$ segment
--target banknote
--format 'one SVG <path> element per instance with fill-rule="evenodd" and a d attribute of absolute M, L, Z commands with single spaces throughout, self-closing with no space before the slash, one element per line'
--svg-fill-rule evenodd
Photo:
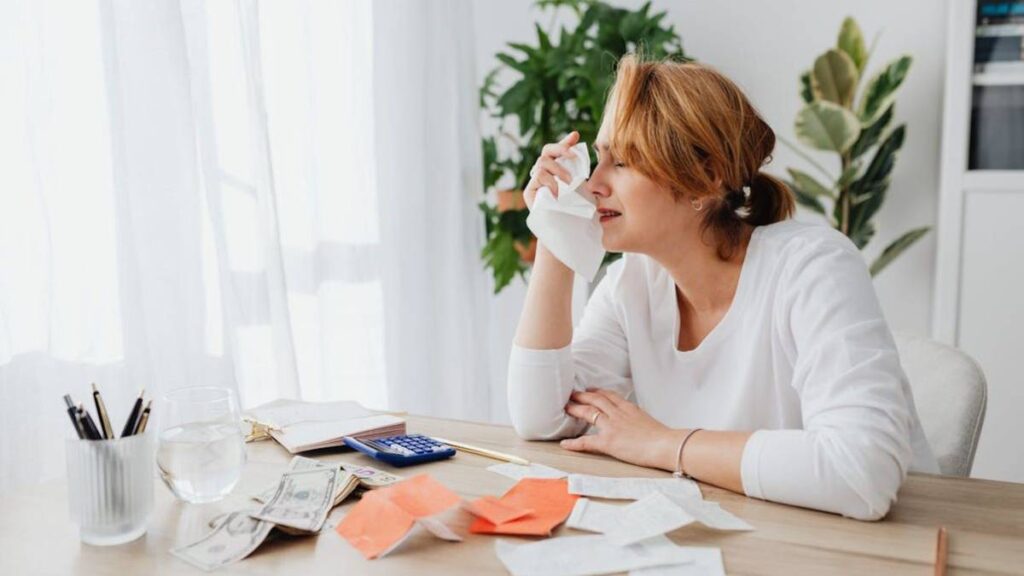
<path fill-rule="evenodd" d="M 255 518 L 272 523 L 281 527 L 287 527 L 310 532 L 319 531 L 333 505 L 335 493 L 341 474 L 338 469 L 325 467 L 306 470 L 292 470 L 283 474 L 276 493 L 256 512 L 251 515 Z"/>
<path fill-rule="evenodd" d="M 349 472 L 345 471 L 336 486 L 333 507 L 342 503 L 360 484 L 360 479 Z M 319 468 L 326 468 L 335 469 L 342 465 L 338 463 L 327 463 L 317 460 L 295 455 L 289 464 L 288 470 L 309 470 Z M 280 481 L 276 481 L 266 486 L 251 497 L 261 503 L 265 503 L 273 497 L 277 490 Z M 381 471 L 373 469 L 369 472 L 381 475 L 388 474 Z"/>
<path fill-rule="evenodd" d="M 345 462 L 339 462 L 342 469 L 355 475 L 365 487 L 370 488 L 384 487 L 398 482 L 404 479 L 404 477 L 368 466 Z"/>
<path fill-rule="evenodd" d="M 209 571 L 231 564 L 245 558 L 263 543 L 273 527 L 272 523 L 252 518 L 249 510 L 240 510 L 222 516 L 220 521 L 209 534 L 190 544 L 171 550 L 171 553 L 199 568 Z"/>

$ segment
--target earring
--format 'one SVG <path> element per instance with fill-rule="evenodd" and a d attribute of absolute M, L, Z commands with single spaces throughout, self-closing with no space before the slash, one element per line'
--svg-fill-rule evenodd
<path fill-rule="evenodd" d="M 695 199 L 691 199 L 691 206 L 697 211 L 701 211 L 703 208 L 703 200 L 702 198 L 699 198 Z"/>

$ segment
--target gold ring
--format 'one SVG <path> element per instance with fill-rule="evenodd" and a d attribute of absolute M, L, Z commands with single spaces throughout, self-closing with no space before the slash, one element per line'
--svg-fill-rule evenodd
<path fill-rule="evenodd" d="M 592 426 L 596 426 L 597 421 L 602 414 L 600 411 L 596 411 L 591 419 L 591 424 Z"/>

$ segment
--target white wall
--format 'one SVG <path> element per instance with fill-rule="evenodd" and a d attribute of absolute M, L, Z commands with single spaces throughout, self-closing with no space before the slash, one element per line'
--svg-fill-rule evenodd
<path fill-rule="evenodd" d="M 802 103 L 798 94 L 798 77 L 822 51 L 832 46 L 843 18 L 849 14 L 858 20 L 869 43 L 877 32 L 883 32 L 869 66 L 869 73 L 898 55 L 909 52 L 915 60 L 897 102 L 896 121 L 908 123 L 908 137 L 899 156 L 888 198 L 876 220 L 879 232 L 866 251 L 871 259 L 892 239 L 914 226 L 935 225 L 937 217 L 941 109 L 945 50 L 945 1 L 923 0 L 864 0 L 853 2 L 795 0 L 714 2 L 653 0 L 653 10 L 668 12 L 666 21 L 676 26 L 688 54 L 721 70 L 741 86 L 777 133 L 793 141 L 793 120 Z M 882 305 L 893 330 L 929 334 L 935 247 L 935 234 L 929 234 L 875 279 Z M 478 1 L 473 5 L 477 52 L 476 61 L 480 80 L 495 64 L 494 54 L 508 42 L 532 42 L 534 21 L 546 26 L 550 18 L 526 0 Z M 517 285 L 506 289 L 495 301 L 491 321 L 492 377 L 504 382 L 508 351 L 524 291 Z M 803 166 L 801 159 L 780 144 L 768 172 L 782 173 L 787 166 Z M 611 0 L 618 6 L 640 6 L 640 1 Z M 828 155 L 821 154 L 821 162 L 835 162 Z"/>

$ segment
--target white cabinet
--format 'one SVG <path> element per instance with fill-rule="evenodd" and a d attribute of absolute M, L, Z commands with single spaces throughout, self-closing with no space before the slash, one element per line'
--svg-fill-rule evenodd
<path fill-rule="evenodd" d="M 989 387 L 988 406 L 972 474 L 976 477 L 1024 482 L 1024 187 L 1013 191 L 968 190 L 965 195 L 962 243 L 962 277 L 960 290 L 958 346 L 977 360 L 985 372 Z"/>
<path fill-rule="evenodd" d="M 1024 168 L 1024 38 L 1024 0 L 952 0 L 949 4 L 939 217 L 937 231 L 938 246 L 932 336 L 966 351 L 978 361 L 988 378 L 988 407 L 971 476 L 1024 483 Z"/>

